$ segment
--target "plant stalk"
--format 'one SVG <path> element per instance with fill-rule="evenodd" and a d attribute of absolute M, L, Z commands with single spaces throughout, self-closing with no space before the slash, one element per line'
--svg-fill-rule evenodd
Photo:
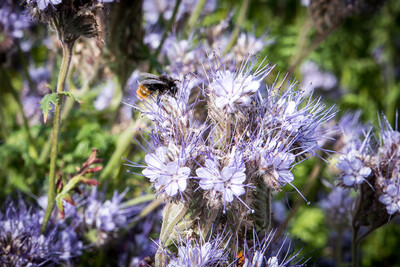
<path fill-rule="evenodd" d="M 56 165 L 58 150 L 58 141 L 60 130 L 60 122 L 62 103 L 62 97 L 60 94 L 58 100 L 55 106 L 55 110 L 53 123 L 52 140 L 50 160 L 49 184 L 48 193 L 48 203 L 45 214 L 42 226 L 40 231 L 44 232 L 51 216 L 51 214 L 55 205 L 56 191 Z M 58 78 L 57 87 L 57 95 L 63 92 L 66 79 L 70 65 L 73 52 L 74 41 L 70 43 L 62 43 L 63 55 Z"/>
<path fill-rule="evenodd" d="M 231 35 L 230 41 L 226 47 L 224 52 L 226 53 L 232 49 L 236 42 L 239 34 L 240 29 L 242 26 L 246 17 L 247 11 L 249 6 L 250 0 L 244 0 L 242 3 L 240 10 L 240 11 L 236 25 Z"/>
<path fill-rule="evenodd" d="M 168 36 L 168 33 L 172 30 L 173 24 L 175 21 L 176 16 L 180 5 L 181 4 L 181 0 L 177 0 L 175 5 L 171 19 L 170 19 L 166 29 L 163 34 L 159 45 L 156 50 L 154 54 L 154 59 L 155 57 L 156 61 L 159 54 L 160 53 L 165 41 Z M 155 64 L 151 64 L 149 68 L 149 72 L 151 73 L 153 69 L 154 65 Z"/>
<path fill-rule="evenodd" d="M 187 34 L 188 34 L 189 36 L 192 31 L 203 9 L 205 4 L 206 4 L 206 0 L 200 0 L 197 5 L 194 11 L 191 15 L 188 22 Z"/>

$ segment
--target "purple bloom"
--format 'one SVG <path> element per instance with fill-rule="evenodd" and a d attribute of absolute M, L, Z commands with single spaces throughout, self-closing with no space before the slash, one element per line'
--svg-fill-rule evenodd
<path fill-rule="evenodd" d="M 372 171 L 370 167 L 364 165 L 363 161 L 358 158 L 358 153 L 355 151 L 351 151 L 349 154 L 343 155 L 339 158 L 339 162 L 336 166 L 343 172 L 341 178 L 346 186 L 353 186 L 361 184 L 368 178 Z"/>
<path fill-rule="evenodd" d="M 21 12 L 18 12 L 16 7 L 6 1 L 4 1 L 0 6 L 0 32 L 2 36 L 2 41 L 0 43 L 2 43 L 3 39 L 9 36 L 16 38 L 23 38 L 23 30 L 31 25 L 31 22 L 28 16 L 27 16 Z"/>
<path fill-rule="evenodd" d="M 285 244 L 288 238 L 287 234 L 284 239 L 276 243 L 272 242 L 275 235 L 275 231 L 271 231 L 267 234 L 266 234 L 262 240 L 260 240 L 255 232 L 254 232 L 252 241 L 250 242 L 254 245 L 251 247 L 248 246 L 247 240 L 245 240 L 244 249 L 245 247 L 244 262 L 243 267 L 253 267 L 268 266 L 272 267 L 295 266 L 304 266 L 307 260 L 304 263 L 302 257 L 298 257 L 299 252 L 295 253 L 288 243 L 288 245 Z"/>
<path fill-rule="evenodd" d="M 127 190 L 119 194 L 115 191 L 111 200 L 102 201 L 97 192 L 97 187 L 94 187 L 89 197 L 88 197 L 86 206 L 83 209 L 83 217 L 85 225 L 97 229 L 101 231 L 108 232 L 117 231 L 128 226 L 130 219 L 134 214 L 138 212 L 134 207 L 126 207 L 123 201 L 124 196 L 127 192 Z"/>
<path fill-rule="evenodd" d="M 243 184 L 246 179 L 246 175 L 245 173 L 246 169 L 240 154 L 232 156 L 227 166 L 222 166 L 214 160 L 210 159 L 206 159 L 205 166 L 197 169 L 196 172 L 197 175 L 200 180 L 199 184 L 202 189 L 210 191 L 211 196 L 215 198 L 218 197 L 218 194 L 222 194 L 222 198 L 224 203 L 229 203 L 233 201 L 235 196 L 238 198 L 245 193 L 244 187 L 247 186 Z"/>
<path fill-rule="evenodd" d="M 78 240 L 77 236 L 74 230 L 65 225 L 61 222 L 53 224 L 49 224 L 48 228 L 43 235 L 40 229 L 43 218 L 43 212 L 34 208 L 28 208 L 21 199 L 18 203 L 7 203 L 5 213 L 0 213 L 0 264 L 10 266 L 39 266 L 45 264 L 50 264 L 59 263 L 80 254 L 82 249 L 82 242 Z"/>
<path fill-rule="evenodd" d="M 166 194 L 172 197 L 176 195 L 178 191 L 181 193 L 185 191 L 187 184 L 187 180 L 190 174 L 190 168 L 186 167 L 180 167 L 178 162 L 169 162 L 166 166 L 162 175 L 158 179 L 157 186 L 163 186 Z"/>
<path fill-rule="evenodd" d="M 168 250 L 164 249 L 163 252 L 170 260 L 167 266 L 172 267 L 177 266 L 194 267 L 201 266 L 199 267 L 214 266 L 225 266 L 227 263 L 227 253 L 224 249 L 224 242 L 226 242 L 226 237 L 219 234 L 213 235 L 213 239 L 205 240 L 201 235 L 197 238 L 192 237 L 188 235 L 183 237 L 182 234 L 178 233 L 177 244 L 178 253 L 176 256 Z"/>
<path fill-rule="evenodd" d="M 175 7 L 176 1 L 148 0 L 143 2 L 143 7 L 144 15 L 145 19 L 148 24 L 155 24 L 159 21 L 160 17 L 164 20 L 170 20 L 172 16 L 174 7 Z M 179 7 L 177 15 L 176 20 L 179 20 L 192 13 L 198 2 L 198 0 L 186 0 L 182 1 Z M 202 11 L 205 13 L 209 13 L 215 9 L 215 0 L 208 0 Z"/>
<path fill-rule="evenodd" d="M 30 4 L 36 3 L 38 8 L 41 10 L 45 10 L 49 5 L 53 8 L 55 8 L 54 5 L 57 5 L 61 3 L 63 1 L 61 0 L 28 0 L 27 3 Z"/>
<path fill-rule="evenodd" d="M 302 87 L 309 87 L 311 84 L 312 88 L 320 88 L 324 90 L 330 90 L 336 86 L 338 82 L 336 77 L 330 73 L 321 71 L 317 64 L 313 62 L 309 61 L 307 62 L 306 62 L 302 65 L 300 70 L 303 77 L 302 80 Z"/>
<path fill-rule="evenodd" d="M 107 108 L 111 103 L 113 97 L 115 93 L 115 89 L 116 85 L 114 81 L 112 79 L 108 79 L 100 88 L 100 92 L 97 98 L 93 104 L 94 108 L 97 110 L 103 110 Z"/>
<path fill-rule="evenodd" d="M 192 147 L 183 147 L 179 148 L 171 142 L 167 148 L 162 146 L 157 148 L 155 152 L 145 156 L 145 161 L 148 167 L 142 171 L 143 175 L 149 178 L 159 192 L 165 192 L 168 196 L 172 197 L 176 196 L 178 192 L 181 194 L 185 191 L 190 173 L 190 168 L 184 166 L 189 158 Z"/>
<path fill-rule="evenodd" d="M 363 139 L 368 137 L 368 128 L 365 124 L 360 123 L 361 111 L 356 111 L 358 112 L 345 114 L 339 121 L 338 124 L 339 129 L 342 131 L 341 141 L 343 142 L 343 148 L 339 149 L 344 153 L 348 153 L 352 150 L 358 150 L 362 147 Z"/>
<path fill-rule="evenodd" d="M 399 178 L 397 178 L 397 185 L 394 181 L 394 183 L 390 183 L 383 191 L 383 195 L 379 196 L 379 201 L 385 205 L 386 205 L 386 208 L 389 215 L 392 215 L 400 211 L 400 189 L 398 184 Z"/>
<path fill-rule="evenodd" d="M 334 187 L 327 197 L 327 198 L 322 200 L 320 204 L 321 208 L 327 213 L 327 220 L 328 224 L 332 224 L 335 226 L 342 227 L 349 224 L 351 220 L 351 210 L 353 203 L 353 199 L 350 195 L 350 190 L 346 188 L 338 187 Z"/>
<path fill-rule="evenodd" d="M 223 61 L 214 53 L 214 65 L 209 75 L 209 82 L 207 90 L 207 93 L 210 97 L 211 106 L 230 114 L 237 112 L 238 108 L 249 106 L 252 96 L 256 93 L 260 86 L 262 81 L 268 74 L 272 68 L 266 67 L 259 69 L 253 74 L 251 72 L 256 62 L 249 57 L 247 59 L 239 69 L 230 71 Z"/>

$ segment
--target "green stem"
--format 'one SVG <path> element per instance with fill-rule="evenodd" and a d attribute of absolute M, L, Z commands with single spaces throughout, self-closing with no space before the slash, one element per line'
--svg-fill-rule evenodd
<path fill-rule="evenodd" d="M 352 267 L 358 267 L 358 249 L 359 245 L 358 238 L 358 233 L 359 229 L 353 223 L 352 236 Z"/>
<path fill-rule="evenodd" d="M 355 209 L 352 213 L 352 225 L 351 223 L 352 229 L 352 267 L 358 267 L 358 254 L 359 242 L 358 235 L 360 227 L 360 226 L 357 222 L 358 214 L 360 214 L 361 208 L 361 200 L 363 199 L 362 190 L 359 191 L 361 191 L 361 195 L 356 198 L 356 202 Z"/>
<path fill-rule="evenodd" d="M 195 9 L 189 19 L 188 23 L 187 34 L 189 35 L 192 31 L 194 27 L 195 23 L 196 24 L 199 17 L 201 13 L 206 2 L 206 0 L 200 0 L 197 5 Z"/>
<path fill-rule="evenodd" d="M 342 254 L 341 256 L 342 243 L 342 239 L 343 231 L 340 226 L 340 228 L 338 230 L 338 235 L 336 241 L 336 261 L 337 267 L 341 267 L 342 266 L 341 262 Z"/>
<path fill-rule="evenodd" d="M 75 101 L 73 98 L 67 98 L 63 106 L 62 112 L 61 113 L 60 124 L 60 128 L 62 128 L 72 109 L 74 107 Z M 39 162 L 45 162 L 49 155 L 51 148 L 52 142 L 52 138 L 49 138 L 44 145 L 41 151 L 39 158 Z M 88 92 L 90 87 L 91 81 L 85 81 L 85 82 L 82 88 L 77 92 L 76 96 L 79 97 L 83 96 Z M 70 90 L 76 90 L 76 89 L 74 85 L 73 87 L 69 77 L 68 80 Z"/>
<path fill-rule="evenodd" d="M 43 222 L 41 229 L 43 233 L 44 232 L 51 216 L 51 214 L 55 205 L 56 191 L 56 163 L 58 151 L 58 141 L 60 129 L 60 122 L 62 102 L 62 97 L 63 96 L 59 95 L 59 99 L 55 106 L 55 110 L 53 124 L 52 139 L 51 152 L 50 165 L 49 180 L 48 199 L 48 203 Z M 71 61 L 73 50 L 74 42 L 69 43 L 62 43 L 63 52 L 63 56 L 57 83 L 57 93 L 60 94 L 64 89 L 65 81 L 67 76 Z"/>
<path fill-rule="evenodd" d="M 129 150 L 132 140 L 132 136 L 136 135 L 141 125 L 144 124 L 147 119 L 144 117 L 131 123 L 126 130 L 122 133 L 120 137 L 116 148 L 107 164 L 100 174 L 99 181 L 102 182 L 107 178 L 111 177 L 113 173 L 115 173 L 118 169 L 121 164 L 121 157 Z"/>
<path fill-rule="evenodd" d="M 159 45 L 156 50 L 154 54 L 154 58 L 157 59 L 158 56 L 168 35 L 168 34 L 171 30 L 174 22 L 175 22 L 175 18 L 181 2 L 181 0 L 177 0 L 177 1 L 174 8 L 172 17 L 171 18 L 165 31 L 164 32 Z M 149 72 L 152 72 L 154 65 L 155 64 L 151 64 L 149 68 Z"/>
<path fill-rule="evenodd" d="M 235 27 L 231 35 L 230 41 L 229 42 L 225 49 L 225 53 L 232 49 L 232 48 L 235 44 L 237 40 L 238 35 L 241 27 L 243 24 L 246 17 L 247 12 L 250 1 L 251 0 L 244 0 L 242 3 L 242 7 L 241 5 L 239 16 Z"/>
<path fill-rule="evenodd" d="M 303 51 L 300 55 L 294 62 L 289 68 L 287 76 L 290 77 L 293 73 L 296 68 L 302 63 L 304 59 L 322 43 L 328 37 L 337 29 L 337 26 L 336 26 L 317 36 L 309 47 Z"/>
<path fill-rule="evenodd" d="M 166 266 L 165 254 L 163 252 L 163 246 L 167 245 L 168 240 L 176 228 L 178 224 L 185 215 L 187 211 L 187 206 L 181 203 L 180 204 L 172 203 L 167 203 L 163 211 L 163 221 L 160 233 L 159 243 L 161 245 L 158 250 L 155 257 L 155 262 L 156 260 L 155 266 Z"/>

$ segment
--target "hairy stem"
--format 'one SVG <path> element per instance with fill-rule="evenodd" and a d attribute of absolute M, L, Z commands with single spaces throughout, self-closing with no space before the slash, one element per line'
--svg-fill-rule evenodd
<path fill-rule="evenodd" d="M 162 248 L 168 244 L 168 240 L 172 234 L 174 230 L 177 230 L 177 225 L 185 215 L 188 207 L 181 203 L 180 204 L 172 203 L 167 203 L 163 211 L 163 221 L 160 234 L 159 243 L 160 245 L 155 257 L 155 262 L 156 260 L 155 267 L 162 266 L 166 266 L 166 262 L 165 255 Z"/>
<path fill-rule="evenodd" d="M 60 122 L 62 103 L 62 96 L 59 94 L 63 92 L 66 79 L 70 65 L 73 51 L 74 42 L 69 43 L 62 43 L 63 53 L 62 61 L 58 78 L 57 87 L 57 93 L 59 97 L 58 101 L 55 106 L 55 110 L 53 123 L 52 140 L 51 150 L 50 165 L 49 179 L 48 198 L 48 203 L 45 214 L 43 222 L 41 229 L 43 233 L 44 232 L 51 216 L 51 214 L 55 205 L 56 191 L 56 165 L 58 150 L 58 141 L 60 129 Z"/>
<path fill-rule="evenodd" d="M 64 124 L 72 110 L 76 101 L 72 98 L 67 98 L 63 106 L 61 114 L 60 123 L 60 127 L 61 129 L 64 125 Z M 92 80 L 88 81 L 85 80 L 83 85 L 81 89 L 78 91 L 75 86 L 72 86 L 71 78 L 68 74 L 67 81 L 69 85 L 69 90 L 75 90 L 78 92 L 75 95 L 79 98 L 84 95 L 89 91 Z M 44 145 L 41 151 L 40 157 L 39 158 L 39 162 L 45 162 L 45 161 L 48 157 L 50 152 L 52 143 L 52 139 L 50 138 L 49 138 Z"/>

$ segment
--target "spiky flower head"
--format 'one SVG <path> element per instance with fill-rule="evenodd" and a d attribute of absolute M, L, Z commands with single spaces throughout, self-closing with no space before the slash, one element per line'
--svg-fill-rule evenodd
<path fill-rule="evenodd" d="M 83 0 L 79 1 L 73 0 L 26 0 L 27 5 L 32 16 L 40 20 L 49 24 L 57 33 L 59 38 L 62 43 L 73 43 L 81 36 L 89 38 L 99 36 L 100 30 L 99 32 L 96 16 L 96 11 L 102 8 L 102 1 L 92 0 Z"/>
<path fill-rule="evenodd" d="M 227 226 L 227 231 L 236 240 L 242 240 L 246 225 L 265 230 L 270 222 L 266 200 L 274 190 L 279 191 L 287 184 L 293 185 L 292 168 L 299 162 L 323 150 L 317 143 L 328 136 L 330 128 L 320 127 L 335 115 L 331 109 L 326 109 L 324 104 L 301 91 L 295 91 L 295 84 L 290 84 L 280 93 L 274 86 L 269 87 L 264 84 L 264 79 L 270 72 L 272 68 L 257 61 L 256 57 L 249 56 L 239 65 L 229 64 L 215 52 L 206 62 L 205 73 L 188 75 L 176 81 L 176 92 L 156 92 L 146 99 L 141 98 L 143 106 L 138 108 L 154 123 L 149 133 L 150 141 L 147 141 L 144 165 L 130 163 L 136 167 L 144 167 L 142 174 L 149 178 L 158 196 L 163 198 L 167 203 L 164 213 L 164 224 L 159 242 L 169 245 L 177 238 L 171 231 L 174 227 L 182 227 L 199 223 L 205 235 L 209 234 L 211 222 L 216 222 L 218 227 Z M 185 248 L 192 248 L 186 245 L 179 255 L 202 255 L 202 247 L 189 253 Z M 263 97 L 260 88 L 267 88 L 267 95 Z M 233 243 L 225 245 L 232 254 Z M 206 116 L 198 116 L 206 111 Z M 271 258 L 271 263 L 276 263 L 275 259 Z M 159 80 L 166 79 L 164 74 Z M 197 234 L 196 227 L 191 228 Z"/>
<path fill-rule="evenodd" d="M 79 208 L 78 212 L 74 215 L 75 219 L 80 222 L 80 227 L 83 229 L 89 229 L 96 233 L 96 238 L 92 241 L 98 245 L 101 245 L 113 238 L 119 230 L 126 228 L 130 222 L 132 217 L 140 212 L 140 207 L 130 207 L 125 205 L 124 198 L 127 192 L 127 189 L 121 193 L 115 191 L 111 199 L 105 200 L 103 195 L 97 191 L 98 190 L 94 186 L 89 196 L 78 203 Z"/>
<path fill-rule="evenodd" d="M 6 203 L 4 213 L 0 213 L 0 264 L 6 266 L 40 266 L 46 264 L 51 264 L 60 263 L 80 254 L 82 249 L 82 242 L 78 240 L 77 236 L 74 230 L 61 223 L 50 224 L 45 233 L 41 233 L 41 224 L 43 220 L 43 212 L 35 208 L 30 208 L 21 200 L 16 203 L 12 202 Z"/>
<path fill-rule="evenodd" d="M 160 248 L 163 252 L 166 262 L 168 262 L 168 267 L 180 266 L 191 267 L 222 266 L 228 264 L 228 254 L 224 247 L 224 243 L 228 240 L 227 236 L 218 233 L 206 240 L 202 235 L 197 236 L 193 231 L 189 230 L 182 234 L 178 232 L 176 243 L 178 251 L 176 255 L 167 248 L 160 246 Z"/>
<path fill-rule="evenodd" d="M 354 188 L 358 192 L 352 214 L 353 224 L 360 226 L 368 226 L 375 229 L 383 225 L 399 214 L 400 208 L 399 202 L 400 196 L 399 192 L 400 162 L 400 133 L 392 128 L 384 115 L 382 115 L 380 123 L 380 128 L 375 136 L 370 130 L 364 134 L 364 139 L 361 143 L 359 139 L 355 138 L 350 140 L 349 144 L 345 146 L 345 154 L 341 155 L 337 166 L 341 172 L 339 180 L 339 186 Z"/>
<path fill-rule="evenodd" d="M 148 145 L 151 149 L 145 158 L 146 167 L 143 174 L 149 178 L 157 192 L 171 199 L 178 197 L 182 200 L 193 200 L 196 191 L 200 188 L 204 198 L 209 200 L 209 205 L 215 205 L 218 198 L 222 207 L 234 201 L 242 202 L 240 197 L 244 195 L 246 190 L 260 174 L 266 177 L 267 186 L 274 190 L 292 182 L 294 178 L 291 172 L 297 158 L 303 159 L 319 150 L 318 141 L 326 137 L 328 129 L 321 129 L 320 125 L 332 118 L 334 114 L 331 110 L 325 110 L 325 106 L 318 100 L 313 100 L 301 91 L 294 91 L 295 83 L 288 86 L 281 95 L 271 88 L 264 99 L 259 91 L 264 79 L 271 71 L 271 66 L 257 67 L 256 58 L 249 56 L 240 67 L 228 65 L 215 53 L 209 62 L 210 70 L 202 87 L 206 100 L 200 97 L 190 98 L 193 86 L 188 77 L 176 82 L 178 88 L 175 95 L 163 93 L 143 100 L 145 108 L 140 108 L 154 123 L 151 135 L 152 143 Z M 208 119 L 202 122 L 196 116 L 198 103 L 205 101 L 209 104 Z"/>
<path fill-rule="evenodd" d="M 304 258 L 299 256 L 300 251 L 295 251 L 291 246 L 291 242 L 288 237 L 288 235 L 278 238 L 275 236 L 276 232 L 275 230 L 270 230 L 261 240 L 254 230 L 252 236 L 244 241 L 243 250 L 238 253 L 241 257 L 236 257 L 238 258 L 234 263 L 239 264 L 240 261 L 243 267 L 255 267 L 268 266 L 272 267 L 289 266 L 304 266 L 308 262 Z M 276 238 L 276 241 L 273 240 Z"/>

